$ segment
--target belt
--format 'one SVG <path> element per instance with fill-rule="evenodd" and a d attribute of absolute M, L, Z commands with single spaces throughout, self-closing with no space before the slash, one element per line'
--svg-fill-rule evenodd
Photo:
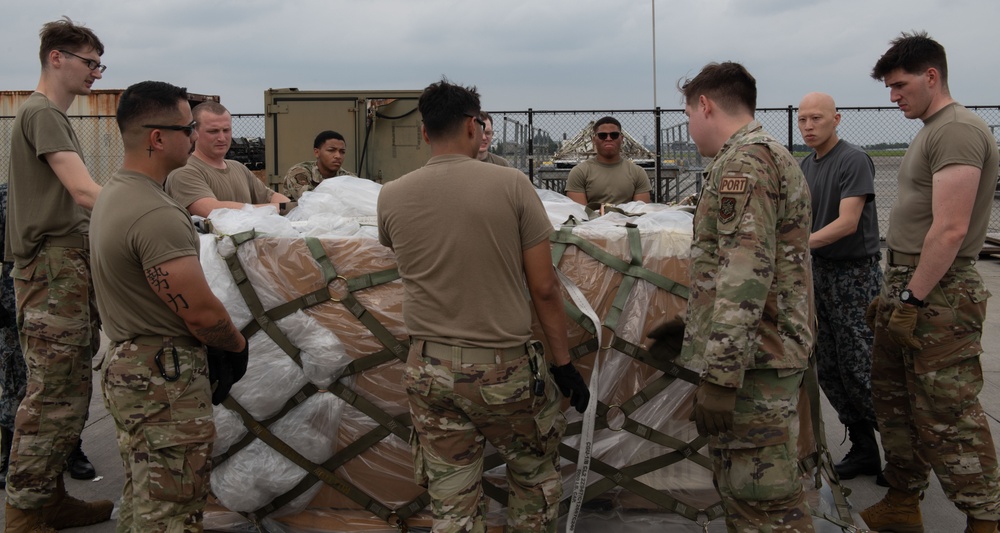
<path fill-rule="evenodd" d="M 140 335 L 124 342 L 129 342 L 140 345 L 149 346 L 165 346 L 200 347 L 205 344 L 193 337 L 187 336 L 179 336 L 175 337 L 147 335 Z"/>
<path fill-rule="evenodd" d="M 526 354 L 526 345 L 522 344 L 514 347 L 506 348 L 490 348 L 460 347 L 429 341 L 423 341 L 423 355 L 445 360 L 456 361 L 469 364 L 489 364 L 516 360 Z"/>
<path fill-rule="evenodd" d="M 89 250 L 89 238 L 87 235 L 77 234 L 70 234 L 70 235 L 51 237 L 45 237 L 44 246 L 71 248 Z"/>
<path fill-rule="evenodd" d="M 890 266 L 897 266 L 916 267 L 919 263 L 920 255 L 906 254 L 889 249 L 887 249 L 887 261 Z M 975 258 L 956 257 L 950 267 L 962 267 L 974 264 Z"/>

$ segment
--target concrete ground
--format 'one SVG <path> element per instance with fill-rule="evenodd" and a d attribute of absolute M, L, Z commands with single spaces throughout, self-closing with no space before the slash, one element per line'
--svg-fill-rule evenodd
<path fill-rule="evenodd" d="M 75 481 L 66 476 L 67 489 L 75 496 L 86 500 L 101 499 L 118 500 L 123 482 L 123 471 L 115 440 L 114 425 L 101 400 L 99 384 L 95 381 L 95 392 L 89 420 L 83 434 L 85 452 L 98 470 L 98 478 L 92 481 Z M 982 359 L 985 381 L 980 400 L 990 421 L 995 441 L 1000 444 L 1000 312 L 995 310 L 998 304 L 994 303 L 987 315 L 983 341 L 985 352 Z M 936 479 L 932 474 L 931 484 L 921 505 L 926 532 L 962 531 L 966 519 L 944 495 Z M 876 486 L 873 477 L 861 477 L 843 482 L 851 491 L 849 499 L 856 513 L 880 500 L 886 489 Z M 839 461 L 849 449 L 850 441 L 845 441 L 846 429 L 837 419 L 836 414 L 824 397 L 823 410 L 829 447 L 834 458 Z M 994 296 L 1000 299 L 1000 259 L 984 259 L 978 263 L 979 269 Z M 115 530 L 114 520 L 94 526 L 64 530 L 68 532 L 109 533 Z M 0 519 L 4 512 L 0 508 Z"/>

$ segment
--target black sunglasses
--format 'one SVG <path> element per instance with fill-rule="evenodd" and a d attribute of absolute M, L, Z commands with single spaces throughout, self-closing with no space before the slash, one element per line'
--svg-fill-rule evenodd
<path fill-rule="evenodd" d="M 197 125 L 197 121 L 193 121 L 187 125 L 164 125 L 146 124 L 141 127 L 145 127 L 143 128 L 159 129 L 177 131 L 181 131 L 185 133 L 185 135 L 190 136 Z"/>
<path fill-rule="evenodd" d="M 595 135 L 601 140 L 607 140 L 609 136 L 613 140 L 617 140 L 621 135 L 621 133 L 617 131 L 611 132 L 599 132 Z"/>
<path fill-rule="evenodd" d="M 478 117 L 478 116 L 466 113 L 464 115 L 469 118 L 473 118 L 476 123 L 480 125 L 483 129 L 485 132 L 485 125 L 486 127 L 485 121 Z"/>

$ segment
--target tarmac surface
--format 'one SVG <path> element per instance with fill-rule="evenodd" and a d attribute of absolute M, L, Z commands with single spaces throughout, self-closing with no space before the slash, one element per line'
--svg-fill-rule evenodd
<path fill-rule="evenodd" d="M 91 404 L 90 417 L 83 433 L 84 450 L 98 471 L 98 477 L 91 481 L 77 481 L 66 476 L 66 487 L 72 495 L 85 500 L 104 499 L 115 501 L 120 497 L 123 480 L 123 471 L 116 444 L 113 420 L 104 408 L 99 385 L 95 378 L 94 395 Z M 990 421 L 995 442 L 1000 444 L 1000 311 L 990 309 L 987 313 L 983 339 L 984 351 L 982 362 L 984 373 L 984 387 L 979 397 Z M 965 518 L 945 496 L 936 478 L 932 474 L 929 487 L 921 504 L 925 532 L 958 532 L 964 530 Z M 863 476 L 842 482 L 851 492 L 849 499 L 855 513 L 877 502 L 884 494 L 886 489 L 876 486 L 872 476 Z M 839 461 L 849 449 L 845 427 L 837 420 L 836 413 L 823 397 L 823 414 L 829 448 L 835 460 Z M 978 262 L 978 268 L 992 294 L 1000 299 L 1000 259 L 984 258 Z M 70 532 L 106 533 L 115 531 L 115 520 L 98 525 L 64 530 Z M 708 531 L 725 531 L 717 520 Z M 820 531 L 833 531 L 837 530 L 824 527 Z M 863 523 L 856 516 L 856 522 L 860 527 Z M 693 532 L 702 529 L 693 525 Z"/>

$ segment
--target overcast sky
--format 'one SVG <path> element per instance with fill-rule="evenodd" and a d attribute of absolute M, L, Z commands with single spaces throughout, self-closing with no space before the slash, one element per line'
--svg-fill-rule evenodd
<path fill-rule="evenodd" d="M 219 95 L 233 113 L 262 113 L 264 89 L 294 87 L 304 90 L 419 90 L 446 74 L 452 81 L 479 87 L 486 110 L 650 109 L 654 105 L 652 0 L 215 0 L 209 1 L 37 0 L 8 5 L 0 22 L 0 40 L 5 58 L 0 90 L 33 90 L 38 80 L 38 31 L 43 23 L 65 15 L 92 28 L 106 45 L 103 61 L 109 68 L 94 88 L 119 89 L 146 79 L 161 80 L 188 87 L 190 92 Z M 889 106 L 887 90 L 868 76 L 873 64 L 902 30 L 924 29 L 945 46 L 949 59 L 949 79 L 953 97 L 966 105 L 1000 105 L 1000 0 L 657 0 L 655 8 L 656 104 L 665 109 L 681 107 L 675 84 L 680 77 L 693 76 L 707 61 L 741 61 L 758 80 L 758 107 L 796 106 L 804 93 L 815 90 L 832 93 L 839 106 Z"/>

